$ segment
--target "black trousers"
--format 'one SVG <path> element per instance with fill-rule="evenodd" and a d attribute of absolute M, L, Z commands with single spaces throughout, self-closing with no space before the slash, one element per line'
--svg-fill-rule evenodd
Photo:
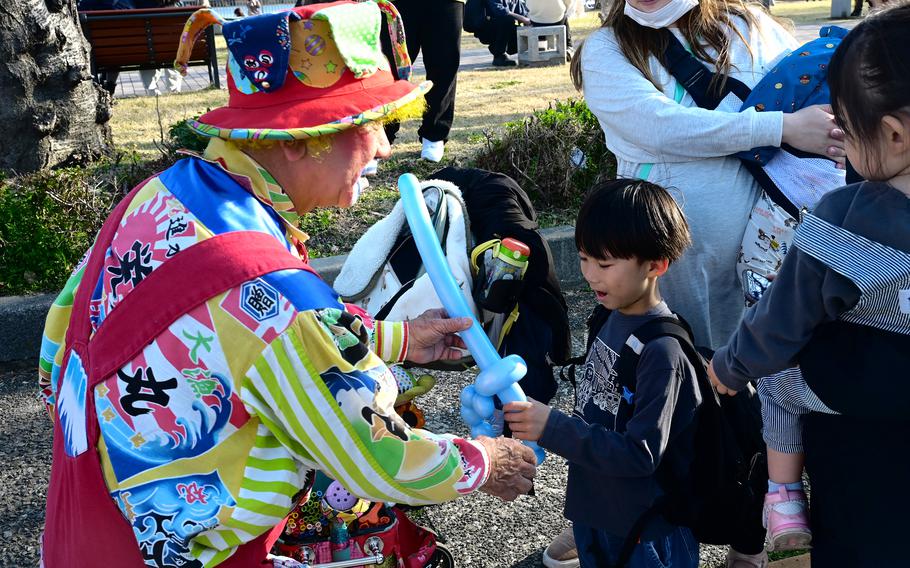
<path fill-rule="evenodd" d="M 541 23 L 533 21 L 533 19 L 531 23 L 533 27 L 542 27 L 564 25 L 566 29 L 566 46 L 571 47 L 573 46 L 572 42 L 571 31 L 569 26 L 568 17 L 564 17 L 561 21 L 559 21 L 552 23 Z"/>
<path fill-rule="evenodd" d="M 408 52 L 413 62 L 422 51 L 427 78 L 434 85 L 426 96 L 427 108 L 417 135 L 431 141 L 444 141 L 448 139 L 454 116 L 457 73 L 460 62 L 461 37 L 464 3 L 452 0 L 396 0 L 395 5 L 401 16 L 405 31 Z M 382 31 L 383 50 L 395 68 L 387 28 L 383 22 Z M 396 122 L 386 125 L 386 133 L 392 142 L 401 126 Z"/>
<path fill-rule="evenodd" d="M 495 16 L 490 22 L 490 36 L 491 40 L 488 46 L 489 51 L 494 57 L 517 53 L 517 27 L 515 18 L 507 16 Z"/>

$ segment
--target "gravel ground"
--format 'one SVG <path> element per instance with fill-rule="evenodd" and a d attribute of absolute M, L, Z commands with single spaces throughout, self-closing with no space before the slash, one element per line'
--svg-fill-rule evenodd
<path fill-rule="evenodd" d="M 567 468 L 563 459 L 550 455 L 539 469 L 533 497 L 524 496 L 512 503 L 505 503 L 481 493 L 458 501 L 425 509 L 424 514 L 447 541 L 460 567 L 494 568 L 499 567 L 525 568 L 541 566 L 541 551 L 568 523 L 561 515 Z M 0 368 L 0 463 L 4 464 L 0 478 L 0 526 L 4 536 L 0 544 L 0 567 L 29 567 L 38 565 L 38 539 L 43 526 L 45 496 L 51 459 L 51 426 L 42 407 L 36 399 L 36 371 L 34 365 L 6 364 Z M 428 418 L 428 430 L 466 435 L 467 430 L 460 419 L 457 406 L 458 394 L 463 386 L 474 379 L 470 373 L 437 373 L 437 387 L 419 401 Z M 574 333 L 575 353 L 583 349 L 585 319 L 594 304 L 589 291 L 577 289 L 566 291 Z M 702 547 L 701 564 L 709 567 L 722 565 L 725 552 L 721 547 Z M 553 403 L 564 411 L 570 408 L 573 398 L 570 385 L 562 384 Z"/>

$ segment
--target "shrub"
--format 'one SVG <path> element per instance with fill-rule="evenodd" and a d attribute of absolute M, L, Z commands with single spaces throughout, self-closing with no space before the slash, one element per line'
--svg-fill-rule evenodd
<path fill-rule="evenodd" d="M 504 173 L 514 178 L 529 194 L 538 208 L 569 208 L 576 205 L 587 190 L 599 179 L 615 176 L 615 159 L 605 146 L 603 133 L 596 118 L 583 101 L 572 99 L 568 101 L 551 103 L 547 109 L 535 112 L 523 120 L 507 123 L 500 139 L 487 134 L 485 146 L 475 158 L 475 166 Z"/>
<path fill-rule="evenodd" d="M 201 154 L 205 149 L 208 139 L 197 134 L 187 125 L 187 119 L 184 119 L 170 125 L 167 132 L 168 136 L 164 143 L 162 151 L 166 158 L 175 159 L 179 157 L 176 153 L 177 150 L 185 149 Z M 193 119 L 199 118 L 196 115 Z"/>
<path fill-rule="evenodd" d="M 136 157 L 122 154 L 112 159 L 107 159 L 86 168 L 63 168 L 0 180 L 0 296 L 55 291 L 62 288 L 72 269 L 92 243 L 98 230 L 115 203 L 135 185 L 162 167 L 161 163 L 140 162 Z"/>

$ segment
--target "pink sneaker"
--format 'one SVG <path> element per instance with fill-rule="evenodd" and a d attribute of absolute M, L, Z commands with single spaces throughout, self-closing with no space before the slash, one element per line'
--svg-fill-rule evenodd
<path fill-rule="evenodd" d="M 808 523 L 807 502 L 805 494 L 802 490 L 791 491 L 782 486 L 777 492 L 767 493 L 765 497 L 763 515 L 763 523 L 767 530 L 767 550 L 772 551 L 805 549 L 809 547 L 812 536 Z"/>

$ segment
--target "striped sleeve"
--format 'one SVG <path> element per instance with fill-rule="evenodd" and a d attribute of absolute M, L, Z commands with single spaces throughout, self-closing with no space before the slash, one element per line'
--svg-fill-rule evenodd
<path fill-rule="evenodd" d="M 382 361 L 393 363 L 399 363 L 404 361 L 407 355 L 409 330 L 407 322 L 389 322 L 376 320 L 362 308 L 354 304 L 344 304 L 345 310 L 363 321 L 363 326 L 370 338 L 368 342 L 373 352 L 377 354 Z"/>
<path fill-rule="evenodd" d="M 56 401 L 55 396 L 56 390 L 64 348 L 64 342 L 69 324 L 76 289 L 81 281 L 84 270 L 84 263 L 92 249 L 89 249 L 82 261 L 74 270 L 65 285 L 52 304 L 46 319 L 42 339 L 39 357 L 38 382 L 40 397 L 46 406 L 49 416 L 53 419 Z"/>
<path fill-rule="evenodd" d="M 374 323 L 374 327 L 372 339 L 372 349 L 382 361 L 393 363 L 399 363 L 404 361 L 407 355 L 409 330 L 407 322 L 388 322 L 376 320 Z"/>
<path fill-rule="evenodd" d="M 250 412 L 255 414 L 289 450 L 301 468 L 316 467 L 344 485 L 353 494 L 369 500 L 414 504 L 428 504 L 448 501 L 476 490 L 485 482 L 489 468 L 488 458 L 480 444 L 448 435 L 438 435 L 422 430 L 409 428 L 391 408 L 398 393 L 396 382 L 388 368 L 369 347 L 369 336 L 360 327 L 363 323 L 343 310 L 327 309 L 299 313 L 293 325 L 268 345 L 245 377 L 241 396 Z"/>

